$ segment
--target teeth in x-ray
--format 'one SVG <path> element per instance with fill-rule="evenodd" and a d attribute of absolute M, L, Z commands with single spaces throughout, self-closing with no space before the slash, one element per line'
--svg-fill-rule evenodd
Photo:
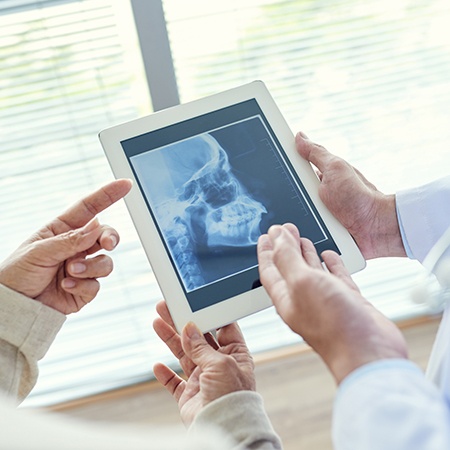
<path fill-rule="evenodd" d="M 169 245 L 172 251 L 172 254 L 187 290 L 191 290 L 204 284 L 204 280 L 197 262 L 197 258 L 193 251 L 193 247 L 190 240 L 189 230 L 183 220 L 179 217 L 177 217 L 174 222 L 174 226 L 169 230 L 167 235 Z"/>
<path fill-rule="evenodd" d="M 235 201 L 210 212 L 207 216 L 206 220 L 208 232 L 208 245 L 212 246 L 219 245 L 246 246 L 255 245 L 260 234 L 259 224 L 261 219 L 261 214 L 266 211 L 262 205 L 247 196 L 240 195 Z"/>

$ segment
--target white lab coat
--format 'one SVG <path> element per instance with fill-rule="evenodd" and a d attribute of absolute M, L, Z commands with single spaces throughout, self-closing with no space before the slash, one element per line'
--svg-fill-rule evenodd
<path fill-rule="evenodd" d="M 333 439 L 336 450 L 450 450 L 450 306 L 447 305 L 432 352 L 426 377 L 415 364 L 406 360 L 383 360 L 363 366 L 352 373 L 340 385 L 334 406 Z M 450 176 L 418 188 L 397 193 L 398 216 L 402 231 L 402 237 L 409 256 L 422 262 L 429 251 L 450 225 Z"/>

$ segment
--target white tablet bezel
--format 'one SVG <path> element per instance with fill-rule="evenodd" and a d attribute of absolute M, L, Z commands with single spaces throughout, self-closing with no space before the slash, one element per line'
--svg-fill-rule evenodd
<path fill-rule="evenodd" d="M 121 144 L 122 141 L 223 108 L 252 99 L 256 100 L 309 195 L 314 205 L 339 249 L 344 263 L 351 274 L 365 268 L 365 261 L 355 243 L 347 231 L 332 215 L 320 200 L 318 193 L 319 181 L 310 164 L 301 158 L 296 151 L 294 136 L 263 82 L 257 81 L 205 98 L 170 108 L 139 119 L 108 128 L 99 133 L 99 137 L 114 174 L 118 178 L 131 178 L 135 183 L 125 201 L 159 285 L 169 308 L 177 330 L 180 331 L 187 322 L 192 321 L 204 332 L 218 328 L 246 316 L 271 306 L 271 301 L 264 289 L 260 287 L 248 291 L 195 312 L 192 312 L 183 289 L 139 187 Z"/>

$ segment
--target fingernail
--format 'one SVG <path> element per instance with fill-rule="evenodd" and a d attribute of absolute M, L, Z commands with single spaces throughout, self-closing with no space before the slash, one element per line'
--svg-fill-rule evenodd
<path fill-rule="evenodd" d="M 86 265 L 82 263 L 75 263 L 71 264 L 71 272 L 75 274 L 83 273 L 86 269 Z"/>
<path fill-rule="evenodd" d="M 116 235 L 112 234 L 111 236 L 110 234 L 110 240 L 112 244 L 112 249 L 113 249 L 117 246 L 118 240 Z"/>
<path fill-rule="evenodd" d="M 70 278 L 66 278 L 62 280 L 62 287 L 66 289 L 71 289 L 75 287 L 76 285 L 76 281 Z"/>
<path fill-rule="evenodd" d="M 188 337 L 192 340 L 198 340 L 200 337 L 201 333 L 197 326 L 192 322 L 190 322 L 186 324 L 185 328 L 185 332 Z"/>
<path fill-rule="evenodd" d="M 300 130 L 297 134 L 297 137 L 301 137 L 303 139 L 308 139 L 307 135 L 301 131 Z"/>

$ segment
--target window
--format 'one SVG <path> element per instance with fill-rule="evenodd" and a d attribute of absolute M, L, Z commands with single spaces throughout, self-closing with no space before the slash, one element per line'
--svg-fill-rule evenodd
<path fill-rule="evenodd" d="M 214 3 L 198 0 L 189 2 L 189 9 L 184 9 L 182 0 L 165 0 L 164 5 L 180 98 L 183 102 L 256 79 L 263 79 L 294 131 L 301 130 L 357 167 L 385 193 L 423 183 L 447 174 L 450 161 L 447 143 L 450 134 L 448 124 L 448 107 L 450 96 L 449 68 L 450 64 L 447 30 L 450 17 L 450 8 L 445 1 L 377 1 L 343 0 L 331 3 L 321 0 L 251 0 Z M 368 268 L 354 277 L 364 294 L 390 317 L 401 320 L 424 312 L 423 307 L 410 303 L 409 290 L 421 269 L 415 262 L 395 259 L 369 261 Z M 253 317 L 243 321 L 244 328 L 254 321 Z"/>
<path fill-rule="evenodd" d="M 0 3 L 0 138 L 2 233 L 9 238 L 0 241 L 0 258 L 8 255 L 26 236 L 74 201 L 113 177 L 96 137 L 100 129 L 151 112 L 144 72 L 148 80 L 154 109 L 184 102 L 256 79 L 264 80 L 294 132 L 299 129 L 354 164 L 385 193 L 424 182 L 448 173 L 450 154 L 445 146 L 450 136 L 446 113 L 450 99 L 450 42 L 446 39 L 450 8 L 444 0 L 419 1 L 341 0 L 332 3 L 321 0 L 232 0 L 225 2 L 170 0 L 159 1 L 77 0 L 8 0 Z M 153 362 L 175 363 L 153 332 L 154 305 L 161 296 L 123 203 L 103 215 L 102 220 L 115 226 L 123 236 L 120 247 L 114 252 L 115 272 L 103 282 L 101 293 L 91 305 L 69 319 L 41 365 L 41 377 L 26 406 L 55 403 L 150 379 Z M 392 259 L 369 262 L 368 268 L 354 277 L 365 295 L 391 318 L 402 319 L 426 312 L 424 307 L 410 303 L 408 292 L 421 267 L 411 261 Z M 270 309 L 240 321 L 250 348 L 255 352 L 299 341 Z M 138 43 L 130 3 L 134 11 L 139 39 Z"/>
<path fill-rule="evenodd" d="M 125 2 L 113 2 L 106 0 L 85 1 L 42 1 L 2 2 L 0 9 L 1 74 L 0 79 L 0 129 L 2 146 L 0 151 L 2 228 L 1 255 L 5 256 L 33 231 L 78 198 L 113 178 L 96 134 L 103 128 L 150 112 L 150 103 L 145 85 L 130 8 Z M 41 377 L 27 404 L 52 403 L 133 382 L 138 366 L 145 367 L 146 378 L 150 375 L 151 363 L 148 354 L 152 316 L 152 300 L 159 295 L 124 205 L 118 205 L 102 219 L 120 229 L 122 242 L 116 255 L 116 270 L 114 276 L 103 283 L 103 292 L 97 300 L 79 314 L 71 315 L 41 366 Z M 127 293 L 132 285 L 134 294 Z"/>

